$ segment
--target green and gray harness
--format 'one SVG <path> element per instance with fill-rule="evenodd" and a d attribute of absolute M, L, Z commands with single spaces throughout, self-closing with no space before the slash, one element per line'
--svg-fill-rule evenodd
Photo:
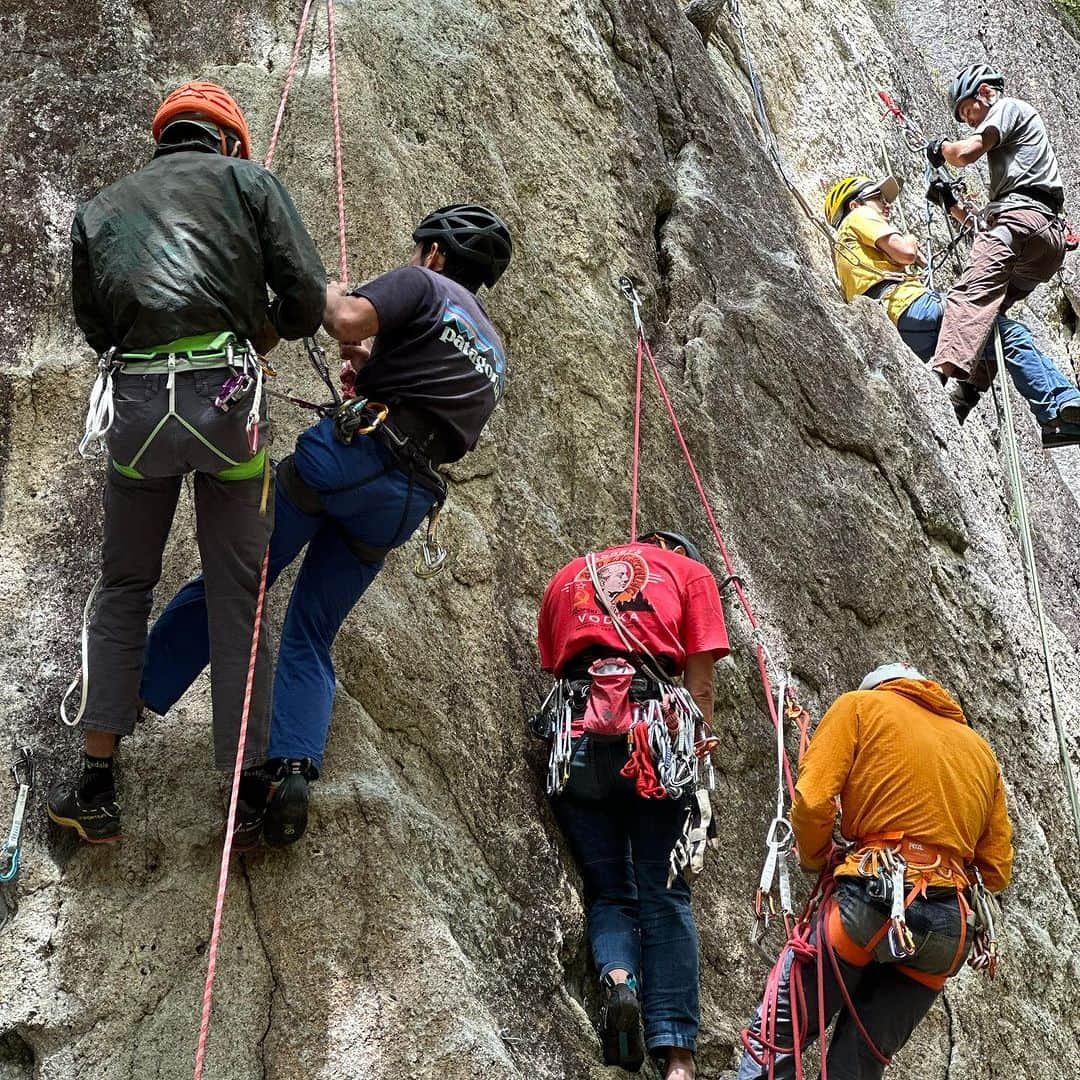
<path fill-rule="evenodd" d="M 117 373 L 145 376 L 168 374 L 169 409 L 147 437 L 130 462 L 112 461 L 113 467 L 126 478 L 144 479 L 136 466 L 170 419 L 174 419 L 221 460 L 225 466 L 216 476 L 225 481 L 252 479 L 264 470 L 266 450 L 259 450 L 259 424 L 263 385 L 263 369 L 254 347 L 247 341 L 241 342 L 230 330 L 187 337 L 144 350 L 119 353 L 115 347 L 100 355 L 98 375 L 91 392 L 83 437 L 79 444 L 79 454 L 85 457 L 98 451 L 115 417 L 114 378 Z M 233 374 L 225 380 L 214 405 L 225 411 L 253 386 L 252 404 L 246 422 L 248 441 L 252 456 L 248 461 L 237 461 L 212 444 L 198 429 L 176 411 L 175 374 L 228 368 Z"/>

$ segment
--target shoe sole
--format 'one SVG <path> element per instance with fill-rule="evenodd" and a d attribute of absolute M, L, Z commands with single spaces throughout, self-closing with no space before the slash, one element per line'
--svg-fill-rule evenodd
<path fill-rule="evenodd" d="M 604 1057 L 607 1064 L 616 1065 L 627 1071 L 638 1072 L 644 1063 L 644 1048 L 640 1028 L 640 1007 L 634 1002 L 622 1002 L 608 1008 L 605 1018 L 605 1036 Z"/>
<path fill-rule="evenodd" d="M 105 836 L 94 837 L 88 834 L 82 823 L 75 819 L 63 817 L 55 814 L 51 809 L 47 809 L 48 816 L 54 822 L 63 827 L 74 829 L 83 841 L 92 844 L 103 844 L 119 842 L 122 838 L 122 831 Z"/>
<path fill-rule="evenodd" d="M 299 841 L 305 833 L 308 815 L 308 799 L 306 781 L 302 785 L 296 785 L 300 792 L 294 795 L 289 783 L 292 777 L 287 777 L 271 797 L 268 803 L 263 825 L 263 836 L 267 844 L 274 847 L 285 847 Z"/>

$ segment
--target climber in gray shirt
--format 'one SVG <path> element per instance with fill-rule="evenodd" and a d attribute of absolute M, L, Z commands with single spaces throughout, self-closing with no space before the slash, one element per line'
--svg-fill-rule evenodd
<path fill-rule="evenodd" d="M 926 145 L 926 153 L 931 165 L 962 168 L 986 156 L 990 173 L 990 202 L 983 214 L 986 227 L 976 233 L 968 263 L 947 298 L 933 365 L 940 375 L 969 380 L 993 328 L 997 315 L 1053 277 L 1063 265 L 1065 252 L 1064 195 L 1056 158 L 1039 113 L 1025 101 L 1004 96 L 1005 77 L 984 63 L 965 67 L 950 84 L 949 97 L 955 118 L 975 129 L 971 138 L 951 142 L 937 137 Z M 948 184 L 934 182 L 927 195 L 959 219 L 964 217 Z"/>

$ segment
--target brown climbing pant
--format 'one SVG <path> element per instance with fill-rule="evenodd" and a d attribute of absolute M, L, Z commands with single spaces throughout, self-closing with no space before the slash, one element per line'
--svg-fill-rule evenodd
<path fill-rule="evenodd" d="M 1041 283 L 1047 282 L 1062 266 L 1065 253 L 1064 223 L 1031 208 L 1005 209 L 993 218 L 987 230 L 976 234 L 969 260 L 962 274 L 945 298 L 944 312 L 933 362 L 935 370 L 946 362 L 966 373 L 968 381 L 981 390 L 989 387 L 992 374 L 981 356 L 997 315 L 1028 295 Z"/>

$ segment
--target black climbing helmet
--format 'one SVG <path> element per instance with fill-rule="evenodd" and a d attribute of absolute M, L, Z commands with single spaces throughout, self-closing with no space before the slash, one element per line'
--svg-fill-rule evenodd
<path fill-rule="evenodd" d="M 428 245 L 436 241 L 450 254 L 462 261 L 474 265 L 482 282 L 490 288 L 496 283 L 511 261 L 513 246 L 510 232 L 504 221 L 492 211 L 478 204 L 457 204 L 438 209 L 427 215 L 416 228 L 413 234 L 414 242 Z"/>
<path fill-rule="evenodd" d="M 960 71 L 950 84 L 949 91 L 949 99 L 955 120 L 960 121 L 959 105 L 965 100 L 975 97 L 980 85 L 987 84 L 996 89 L 1003 90 L 1005 83 L 1004 76 L 985 63 L 970 64 Z"/>
<path fill-rule="evenodd" d="M 704 562 L 701 552 L 695 543 L 682 534 L 670 531 L 658 530 L 650 532 L 643 533 L 638 536 L 638 542 L 647 543 L 655 543 L 666 550 L 681 546 L 685 551 L 686 556 L 695 561 Z"/>

